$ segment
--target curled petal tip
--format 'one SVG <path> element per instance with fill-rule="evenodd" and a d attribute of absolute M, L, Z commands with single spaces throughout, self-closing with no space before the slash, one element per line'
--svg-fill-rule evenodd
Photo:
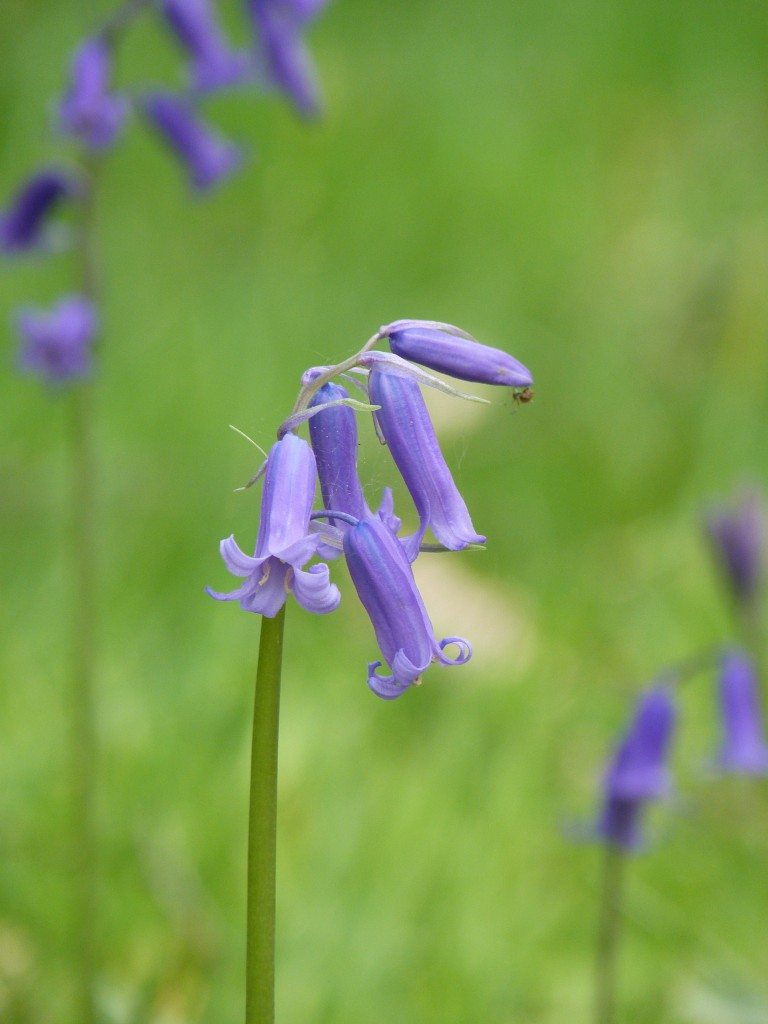
<path fill-rule="evenodd" d="M 460 637 L 452 636 L 440 640 L 438 646 L 440 651 L 440 655 L 439 659 L 442 664 L 449 666 L 457 666 L 462 665 L 469 661 L 473 654 L 472 646 L 470 642 Z M 459 649 L 459 653 L 454 659 L 445 654 L 445 648 L 455 644 Z"/>
<path fill-rule="evenodd" d="M 382 666 L 382 661 L 376 661 L 368 664 L 368 687 L 374 694 L 382 699 L 389 700 L 393 700 L 401 696 L 409 687 L 410 683 L 398 683 L 395 679 L 393 675 L 385 676 L 378 675 L 376 670 Z"/>

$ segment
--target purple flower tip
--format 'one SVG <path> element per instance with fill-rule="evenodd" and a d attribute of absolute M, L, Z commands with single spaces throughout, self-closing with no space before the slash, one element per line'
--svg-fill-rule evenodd
<path fill-rule="evenodd" d="M 0 252 L 10 255 L 35 249 L 43 240 L 48 219 L 55 206 L 64 198 L 77 193 L 77 182 L 68 174 L 53 167 L 39 172 L 26 181 L 6 209 L 0 213 Z"/>
<path fill-rule="evenodd" d="M 92 344 L 98 329 L 98 318 L 94 307 L 91 302 L 82 296 L 72 296 L 63 299 L 49 312 L 36 309 L 23 310 L 18 316 L 18 325 L 22 340 L 19 363 L 21 369 L 50 383 L 62 384 L 88 375 L 92 367 Z"/>
<path fill-rule="evenodd" d="M 99 36 L 85 41 L 77 50 L 72 61 L 70 87 L 59 108 L 59 120 L 61 131 L 77 138 L 90 149 L 104 149 L 114 142 L 128 115 L 129 105 L 126 97 L 109 93 L 112 68 L 112 50 L 108 42 Z"/>
<path fill-rule="evenodd" d="M 518 388 L 532 387 L 533 381 L 531 373 L 524 365 L 506 352 L 480 343 L 467 333 L 452 325 L 432 321 L 414 320 L 399 320 L 381 328 L 380 335 L 388 339 L 392 352 L 401 357 L 462 380 Z"/>
<path fill-rule="evenodd" d="M 254 556 L 245 555 L 231 536 L 221 542 L 220 553 L 230 573 L 245 580 L 241 586 L 229 593 L 220 593 L 206 587 L 209 596 L 221 601 L 238 601 L 243 610 L 274 617 L 283 605 L 289 593 L 293 593 L 298 603 L 308 611 L 318 614 L 332 612 L 340 602 L 339 588 L 330 583 L 328 566 L 320 562 L 305 570 L 304 565 L 316 554 L 321 541 L 318 534 L 310 532 L 310 516 L 315 490 L 316 462 L 309 444 L 290 432 L 273 446 L 268 456 L 261 507 L 261 516 Z"/>
<path fill-rule="evenodd" d="M 288 96 L 301 114 L 308 117 L 316 115 L 320 108 L 319 90 L 314 69 L 302 35 L 307 22 L 325 5 L 314 0 L 248 0 L 248 8 L 256 32 L 258 57 L 271 84 Z"/>
<path fill-rule="evenodd" d="M 739 603 L 749 603 L 754 599 L 761 581 L 765 524 L 762 502 L 757 492 L 748 492 L 731 508 L 720 507 L 711 511 L 704 522 L 716 556 L 734 596 Z"/>
<path fill-rule="evenodd" d="M 718 758 L 718 765 L 723 771 L 744 774 L 763 775 L 768 774 L 768 746 L 765 742 L 756 674 L 752 664 L 745 654 L 739 651 L 730 651 L 724 655 L 719 679 L 719 691 L 723 739 Z"/>
<path fill-rule="evenodd" d="M 390 675 L 380 675 L 381 660 L 368 665 L 368 685 L 375 694 L 385 699 L 394 699 L 419 682 L 424 671 L 435 661 L 451 666 L 464 664 L 471 657 L 471 645 L 460 637 L 448 637 L 438 642 L 419 591 L 416 586 L 411 567 L 403 546 L 380 516 L 369 516 L 345 532 L 343 543 L 348 569 L 358 595 L 370 618 L 383 656 L 391 670 Z M 458 655 L 453 659 L 445 654 L 445 648 L 452 645 L 458 648 Z"/>
<path fill-rule="evenodd" d="M 187 100 L 179 96 L 158 93 L 145 97 L 142 105 L 146 115 L 160 134 L 186 165 L 192 186 L 199 191 L 208 191 L 236 170 L 242 162 L 243 154 L 239 148 L 215 133 L 198 118 L 194 106 Z"/>
<path fill-rule="evenodd" d="M 667 794 L 670 785 L 667 761 L 670 743 L 675 724 L 676 714 L 670 686 L 659 685 L 643 693 L 638 701 L 632 721 L 620 742 L 606 771 L 603 782 L 604 803 L 597 825 L 597 835 L 608 843 L 629 849 L 637 846 L 640 841 L 640 820 L 643 808 L 647 802 L 660 799 Z"/>
<path fill-rule="evenodd" d="M 167 23 L 180 43 L 190 55 L 192 87 L 200 92 L 210 92 L 241 84 L 251 75 L 251 62 L 247 54 L 235 51 L 228 45 L 209 0 L 163 0 L 163 12 Z"/>

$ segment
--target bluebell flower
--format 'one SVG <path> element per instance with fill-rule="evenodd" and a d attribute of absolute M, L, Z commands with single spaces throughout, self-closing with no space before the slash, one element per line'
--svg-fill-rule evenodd
<path fill-rule="evenodd" d="M 289 432 L 271 448 L 267 461 L 259 527 L 254 556 L 246 555 L 231 536 L 221 542 L 220 551 L 228 570 L 234 575 L 245 579 L 243 585 L 230 593 L 220 593 L 206 587 L 208 595 L 220 601 L 238 601 L 243 610 L 274 617 L 283 605 L 289 593 L 293 593 L 298 603 L 308 611 L 319 614 L 331 612 L 339 605 L 340 595 L 337 587 L 330 583 L 328 566 L 321 563 L 304 570 L 305 565 L 316 553 L 321 540 L 320 535 L 310 531 L 310 517 L 315 491 L 316 463 L 310 444 Z"/>
<path fill-rule="evenodd" d="M 533 383 L 532 375 L 524 365 L 504 351 L 482 344 L 458 327 L 438 322 L 417 320 L 399 320 L 381 328 L 380 337 L 388 339 L 392 352 L 401 357 L 463 380 L 494 385 L 502 385 L 514 388 L 530 388 Z"/>
<path fill-rule="evenodd" d="M 150 121 L 185 164 L 193 187 L 200 192 L 209 190 L 231 174 L 240 166 L 243 156 L 239 147 L 217 135 L 198 117 L 195 108 L 188 100 L 170 94 L 158 93 L 144 97 L 143 108 Z"/>
<path fill-rule="evenodd" d="M 307 0 L 248 0 L 248 7 L 257 37 L 257 53 L 268 81 L 291 99 L 300 113 L 306 116 L 316 115 L 320 106 L 319 90 L 313 65 L 302 36 L 307 24 L 324 4 Z"/>
<path fill-rule="evenodd" d="M 375 414 L 383 437 L 413 499 L 419 518 L 419 530 L 407 543 L 408 555 L 413 561 L 427 527 L 431 527 L 438 541 L 448 549 L 457 550 L 484 543 L 486 538 L 475 531 L 466 505 L 458 490 L 442 453 L 419 386 L 415 381 L 387 371 L 374 362 L 369 373 L 369 393 L 372 402 L 381 407 Z"/>
<path fill-rule="evenodd" d="M 645 804 L 666 796 L 670 787 L 670 778 L 667 760 L 676 717 L 671 688 L 662 684 L 647 690 L 638 701 L 632 721 L 617 748 L 604 776 L 603 785 L 603 805 L 597 826 L 597 833 L 606 843 L 627 849 L 637 848 L 641 841 L 641 822 Z"/>
<path fill-rule="evenodd" d="M 92 367 L 92 345 L 98 329 L 98 318 L 93 304 L 83 296 L 76 295 L 62 299 L 50 312 L 37 309 L 25 309 L 18 316 L 18 326 L 22 341 L 19 358 L 20 369 L 51 383 L 66 383 L 88 375 Z"/>
<path fill-rule="evenodd" d="M 410 563 L 403 547 L 388 525 L 377 516 L 369 516 L 347 530 L 343 540 L 344 552 L 351 579 L 373 626 L 380 649 L 391 670 L 391 675 L 379 675 L 376 670 L 383 664 L 379 660 L 368 665 L 368 685 L 375 694 L 386 699 L 394 699 L 418 682 L 424 671 L 435 661 L 445 665 L 462 665 L 471 657 L 471 645 L 460 637 L 448 637 L 438 641 L 414 579 Z M 457 657 L 451 660 L 445 653 L 445 648 L 455 644 L 459 650 Z"/>
<path fill-rule="evenodd" d="M 247 78 L 249 71 L 249 57 L 244 53 L 235 51 L 228 45 L 214 12 L 210 0 L 163 0 L 162 9 L 168 24 L 179 41 L 191 56 L 191 85 L 198 92 L 209 92 L 239 84 Z"/>
<path fill-rule="evenodd" d="M 750 491 L 732 508 L 723 507 L 710 511 L 704 522 L 716 556 L 731 591 L 738 603 L 747 604 L 754 600 L 762 578 L 764 537 L 765 527 L 762 503 L 758 494 Z"/>
<path fill-rule="evenodd" d="M 310 438 L 317 465 L 317 470 L 325 509 L 344 513 L 359 520 L 372 514 L 366 503 L 357 469 L 358 435 L 356 417 L 352 409 L 344 406 L 336 406 L 321 411 L 308 420 Z M 330 382 L 323 385 L 315 394 L 310 404 L 310 409 L 326 403 L 348 398 L 348 392 L 343 386 Z M 348 522 L 330 517 L 328 521 L 330 526 L 344 532 L 349 528 Z M 334 557 L 332 549 L 323 548 L 323 557 Z"/>
<path fill-rule="evenodd" d="M 65 198 L 77 194 L 77 182 L 68 174 L 56 168 L 49 168 L 38 172 L 25 182 L 6 209 L 0 212 L 0 252 L 11 255 L 37 248 L 44 240 L 49 217 L 55 207 Z"/>
<path fill-rule="evenodd" d="M 64 133 L 75 137 L 90 149 L 102 149 L 111 145 L 125 122 L 129 109 L 127 98 L 110 92 L 110 83 L 112 71 L 112 48 L 104 38 L 96 36 L 83 42 L 74 55 L 71 70 L 70 86 L 59 107 L 59 124 Z"/>
<path fill-rule="evenodd" d="M 719 691 L 723 739 L 718 758 L 718 767 L 728 772 L 762 775 L 768 774 L 768 746 L 765 739 L 760 707 L 758 684 L 754 668 L 748 657 L 741 651 L 731 651 L 724 654 L 719 679 Z"/>

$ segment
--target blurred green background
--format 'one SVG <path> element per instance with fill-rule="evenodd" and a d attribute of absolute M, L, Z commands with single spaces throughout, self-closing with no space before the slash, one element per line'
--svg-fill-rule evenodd
<path fill-rule="evenodd" d="M 504 394 L 480 411 L 441 395 L 430 401 L 452 466 L 489 551 L 420 561 L 418 571 L 439 634 L 463 632 L 477 649 L 466 669 L 429 671 L 421 688 L 388 705 L 367 692 L 364 668 L 376 645 L 341 566 L 333 568 L 345 596 L 337 613 L 321 620 L 289 608 L 280 777 L 278 1007 L 281 1022 L 579 1024 L 588 1020 L 600 851 L 567 837 L 591 816 L 601 764 L 638 686 L 665 664 L 729 634 L 730 618 L 698 531 L 702 503 L 768 471 L 768 22 L 757 0 L 501 2 L 337 0 L 311 33 L 328 108 L 321 122 L 304 126 L 280 99 L 241 94 L 210 103 L 211 119 L 252 148 L 253 164 L 208 201 L 190 198 L 175 162 L 138 123 L 109 160 L 98 210 L 107 321 L 98 393 L 100 564 L 100 994 L 107 1022 L 173 1024 L 241 1019 L 247 764 L 258 619 L 204 598 L 203 585 L 228 586 L 216 543 L 233 530 L 245 549 L 255 538 L 259 493 L 234 494 L 260 460 L 229 422 L 268 446 L 307 365 L 341 359 L 387 320 L 417 316 L 452 321 L 528 363 L 536 377 L 536 402 L 520 410 Z M 69 993 L 66 709 L 63 655 L 67 617 L 65 402 L 13 373 L 15 338 L 3 325 L 2 586 L 4 637 L 0 670 L 0 1019 L 17 1024 L 66 1023 Z M 677 754 L 679 794 L 657 820 L 652 848 L 631 866 L 622 957 L 623 1020 L 637 1024 L 760 1024 L 768 1019 L 768 791 L 705 775 L 717 738 L 711 679 L 685 689 Z M 0 185 L 3 198 L 52 150 L 47 125 L 72 46 L 111 5 L 60 0 L 3 0 L 0 42 Z M 73 285 L 67 257 L 0 266 L 0 321 L 26 301 L 46 303 Z M 123 82 L 177 83 L 179 60 L 166 35 L 145 25 L 132 33 L 119 68 Z M 365 423 L 361 468 L 372 502 L 394 473 Z"/>

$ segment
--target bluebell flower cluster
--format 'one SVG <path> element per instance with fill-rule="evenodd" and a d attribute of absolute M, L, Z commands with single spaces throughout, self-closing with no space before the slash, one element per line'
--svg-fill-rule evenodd
<path fill-rule="evenodd" d="M 319 88 L 304 37 L 310 25 L 323 8 L 326 0 L 242 0 L 244 21 L 251 27 L 252 45 L 239 50 L 230 43 L 218 17 L 218 0 L 126 0 L 100 31 L 81 41 L 72 55 L 65 87 L 55 110 L 55 135 L 76 147 L 72 168 L 46 167 L 34 171 L 0 212 L 0 254 L 11 256 L 54 251 L 58 212 L 91 202 L 92 177 L 88 171 L 94 160 L 117 143 L 135 112 L 176 157 L 195 193 L 206 193 L 225 181 L 245 163 L 243 147 L 225 138 L 208 122 L 203 105 L 207 96 L 225 89 L 246 89 L 252 94 L 274 90 L 283 94 L 302 115 L 316 114 L 320 107 Z M 20 366 L 48 382 L 69 383 L 89 373 L 94 332 L 72 332 L 67 311 L 93 303 L 93 295 L 78 295 L 65 300 L 46 315 L 45 344 L 31 342 L 33 317 L 25 313 L 14 318 L 21 331 Z M 130 23 L 142 14 L 153 19 L 172 36 L 186 59 L 182 89 L 174 91 L 145 88 L 133 93 L 114 84 L 117 45 Z M 85 340 L 74 344 L 75 334 Z"/>
<path fill-rule="evenodd" d="M 736 645 L 722 645 L 666 673 L 666 681 L 645 692 L 639 700 L 632 722 L 618 745 L 603 777 L 602 806 L 594 831 L 605 843 L 631 851 L 643 846 L 642 819 L 647 804 L 661 799 L 670 792 L 668 760 L 675 720 L 675 689 L 687 677 L 713 666 L 716 670 L 717 711 L 721 736 L 719 748 L 709 762 L 716 773 L 755 776 L 768 776 L 768 748 L 762 714 L 759 678 L 754 653 Z M 763 502 L 756 489 L 750 489 L 734 502 L 709 509 L 704 518 L 705 534 L 736 613 L 737 631 L 754 642 L 754 627 L 759 621 L 759 600 L 764 580 L 764 542 L 766 527 Z"/>
<path fill-rule="evenodd" d="M 237 601 L 244 610 L 274 617 L 291 593 L 305 610 L 321 614 L 335 610 L 340 600 L 339 590 L 330 580 L 327 562 L 343 555 L 352 583 L 373 627 L 382 657 L 368 664 L 367 685 L 379 697 L 393 700 L 418 683 L 432 662 L 451 667 L 464 664 L 471 657 L 471 644 L 460 636 L 437 638 L 411 567 L 423 550 L 455 551 L 483 545 L 486 538 L 474 530 L 469 511 L 443 455 L 421 391 L 423 384 L 469 399 L 450 384 L 421 368 L 418 363 L 455 377 L 509 387 L 513 395 L 532 388 L 532 375 L 507 353 L 481 344 L 459 329 L 429 321 L 400 321 L 381 328 L 355 355 L 335 366 L 312 367 L 304 373 L 295 407 L 278 431 L 278 438 L 256 478 L 264 476 L 260 523 L 253 557 L 243 552 L 231 536 L 221 543 L 221 555 L 230 572 L 246 581 L 232 592 L 207 591 L 218 601 Z M 390 488 L 385 488 L 376 512 L 369 508 L 358 473 L 358 435 L 356 411 L 372 411 L 378 437 L 386 445 L 412 499 L 418 519 L 416 532 L 402 536 Z M 338 376 L 354 382 L 367 401 L 354 400 Z M 309 444 L 296 434 L 303 422 L 308 422 Z M 318 482 L 323 506 L 313 510 Z M 393 351 L 375 350 L 374 345 L 386 340 Z M 429 528 L 438 543 L 423 541 Z M 325 559 L 306 567 L 315 556 Z M 408 346 L 410 336 L 421 345 Z M 396 346 L 408 357 L 393 352 Z"/>

